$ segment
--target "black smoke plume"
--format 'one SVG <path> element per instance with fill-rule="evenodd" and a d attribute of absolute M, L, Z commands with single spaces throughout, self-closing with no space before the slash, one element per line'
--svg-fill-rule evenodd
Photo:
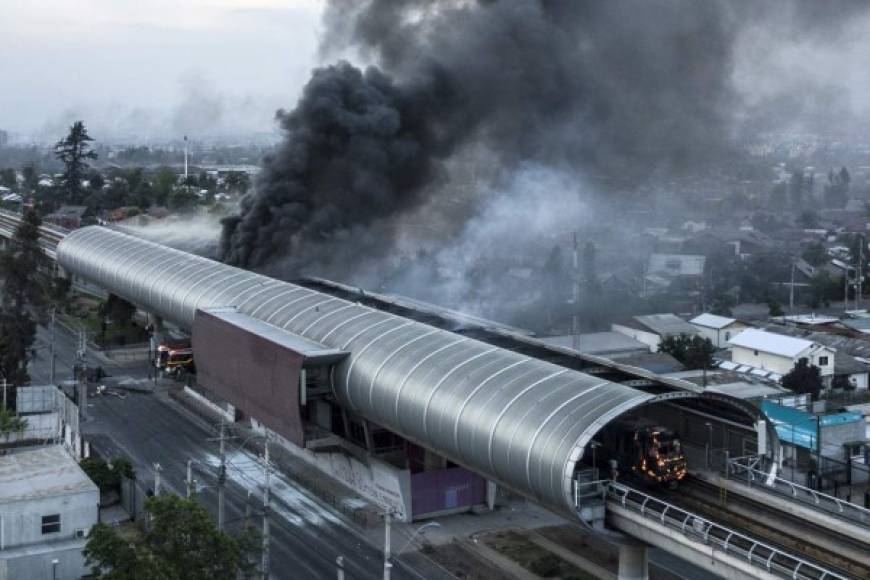
<path fill-rule="evenodd" d="M 731 94 L 727 83 L 735 23 L 727 3 L 668 0 L 585 2 L 571 0 L 449 1 L 402 0 L 334 1 L 326 8 L 327 50 L 353 49 L 374 65 L 363 71 L 345 62 L 316 70 L 294 110 L 277 114 L 287 140 L 266 163 L 254 192 L 242 202 L 240 215 L 225 222 L 221 248 L 225 261 L 255 268 L 291 254 L 295 268 L 323 259 L 324 248 L 334 248 L 333 240 L 421 204 L 447 178 L 443 163 L 473 147 L 483 147 L 495 158 L 501 172 L 528 161 L 575 171 L 625 171 L 641 176 L 662 169 L 685 172 L 727 149 Z M 355 247 L 352 240 L 342 251 L 352 255 Z"/>

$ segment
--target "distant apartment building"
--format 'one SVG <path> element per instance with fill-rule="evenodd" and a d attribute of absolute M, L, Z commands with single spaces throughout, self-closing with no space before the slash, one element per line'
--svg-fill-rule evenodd
<path fill-rule="evenodd" d="M 59 445 L 0 455 L 0 580 L 35 580 L 80 578 L 88 573 L 82 553 L 90 528 L 98 522 L 99 504 L 99 489 L 88 477 L 73 458 Z"/>
<path fill-rule="evenodd" d="M 689 323 L 696 328 L 698 333 L 703 337 L 709 339 L 716 348 L 725 348 L 732 337 L 749 327 L 749 325 L 733 318 L 704 313 L 690 320 Z"/>
<path fill-rule="evenodd" d="M 808 364 L 818 367 L 824 383 L 829 386 L 834 374 L 835 350 L 821 344 L 807 340 L 751 328 L 743 331 L 731 339 L 728 344 L 733 363 L 767 371 L 780 375 L 788 374 L 801 359 L 805 359 Z"/>

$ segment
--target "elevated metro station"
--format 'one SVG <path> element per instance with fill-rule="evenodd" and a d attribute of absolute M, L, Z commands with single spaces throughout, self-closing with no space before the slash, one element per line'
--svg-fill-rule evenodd
<path fill-rule="evenodd" d="M 249 423 L 289 450 L 405 521 L 470 510 L 491 509 L 501 492 L 521 495 L 584 527 L 603 529 L 620 543 L 619 578 L 647 578 L 646 545 L 654 545 L 719 577 L 835 579 L 870 576 L 870 508 L 801 485 L 777 473 L 783 459 L 777 433 L 754 406 L 677 378 L 665 377 L 611 360 L 547 344 L 520 330 L 400 297 L 375 294 L 327 280 L 307 279 L 290 284 L 149 242 L 117 229 L 90 227 L 69 232 L 43 226 L 39 232 L 45 252 L 81 289 L 118 294 L 151 315 L 157 328 L 173 326 L 192 336 L 198 370 L 196 391 L 231 420 Z M 618 450 L 637 425 L 650 425 L 654 454 L 680 454 L 690 474 L 675 492 L 647 477 L 646 486 L 638 483 L 637 457 L 623 457 Z M 21 217 L 0 210 L 0 240 L 11 237 Z"/>
<path fill-rule="evenodd" d="M 57 244 L 57 260 L 66 272 L 117 294 L 158 318 L 192 333 L 200 387 L 233 407 L 236 420 L 251 420 L 275 434 L 290 448 L 389 508 L 399 518 L 410 520 L 493 504 L 497 487 L 519 494 L 570 518 L 576 518 L 577 475 L 596 464 L 607 467 L 607 456 L 593 458 L 603 429 L 626 416 L 645 418 L 703 446 L 716 437 L 717 449 L 775 457 L 778 445 L 775 432 L 751 405 L 677 380 L 666 381 L 651 374 L 542 343 L 529 336 L 479 321 L 458 321 L 445 313 L 322 281 L 291 284 L 176 250 L 116 230 L 95 226 L 73 231 Z M 711 461 L 708 452 L 688 459 Z"/>

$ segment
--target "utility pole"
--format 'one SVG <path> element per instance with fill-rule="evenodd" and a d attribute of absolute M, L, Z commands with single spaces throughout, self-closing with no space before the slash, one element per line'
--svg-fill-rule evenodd
<path fill-rule="evenodd" d="M 55 369 L 56 365 L 55 344 L 55 333 L 56 307 L 51 307 L 50 320 L 51 321 L 50 332 L 50 384 L 55 385 Z"/>
<path fill-rule="evenodd" d="M 572 300 L 573 304 L 572 323 L 572 346 L 574 350 L 579 350 L 579 302 L 580 296 L 579 263 L 579 257 L 578 238 L 577 231 L 573 231 L 573 250 L 572 269 L 573 277 Z"/>
<path fill-rule="evenodd" d="M 5 376 L 2 380 L 2 387 L 3 391 L 2 395 L 3 399 L 2 401 L 3 405 L 3 409 L 4 411 L 7 407 L 7 382 Z"/>
<path fill-rule="evenodd" d="M 789 299 L 789 313 L 793 315 L 794 307 L 794 288 L 795 280 L 794 282 L 795 274 L 795 263 L 796 262 L 792 261 L 791 268 L 790 292 Z"/>
<path fill-rule="evenodd" d="M 188 178 L 188 139 L 187 135 L 184 135 L 184 180 L 186 189 L 189 191 Z"/>
<path fill-rule="evenodd" d="M 78 371 L 76 375 L 77 400 L 79 405 L 79 411 L 80 417 L 84 420 L 88 420 L 87 409 L 87 363 L 86 350 L 87 336 L 84 330 L 79 331 L 79 343 L 76 355 Z"/>
<path fill-rule="evenodd" d="M 855 309 L 860 310 L 860 302 L 863 286 L 863 275 L 864 265 L 863 258 L 864 238 L 862 234 L 859 238 L 860 245 L 859 246 L 859 252 L 857 272 L 857 289 L 855 299 Z"/>
<path fill-rule="evenodd" d="M 218 478 L 218 529 L 223 531 L 225 518 L 225 492 L 226 470 L 225 443 L 225 424 L 223 418 L 221 418 L 220 429 L 220 456 L 220 464 Z"/>
<path fill-rule="evenodd" d="M 193 479 L 192 474 L 192 461 L 190 458 L 187 462 L 186 479 L 186 495 L 189 499 L 192 496 L 194 487 Z"/>
<path fill-rule="evenodd" d="M 345 580 L 344 565 L 344 557 L 339 555 L 336 559 L 337 573 L 337 580 Z"/>
<path fill-rule="evenodd" d="M 265 484 L 263 494 L 263 513 L 262 536 L 262 576 L 263 580 L 268 580 L 269 576 L 270 561 L 269 546 L 270 542 L 269 529 L 270 489 L 269 445 L 267 436 L 265 439 L 263 462 Z"/>
<path fill-rule="evenodd" d="M 219 457 L 220 461 L 217 482 L 218 504 L 218 528 L 223 530 L 225 519 L 225 488 L 227 468 L 226 467 L 226 449 L 225 444 L 228 439 L 232 439 L 235 437 L 227 437 L 224 419 L 222 416 L 220 424 L 219 436 L 217 439 L 219 442 Z M 216 440 L 213 438 L 208 441 Z"/>
<path fill-rule="evenodd" d="M 391 548 L 390 544 L 391 538 L 391 516 L 388 508 L 385 512 L 385 534 L 384 557 L 384 563 L 383 580 L 390 580 L 392 564 L 390 561 L 390 552 Z"/>
<path fill-rule="evenodd" d="M 162 468 L 159 463 L 153 463 L 154 471 L 154 496 L 157 497 L 160 495 L 160 482 L 161 484 L 160 472 Z"/>
<path fill-rule="evenodd" d="M 844 312 L 849 309 L 848 292 L 849 285 L 848 272 L 849 267 L 847 262 L 844 265 Z"/>

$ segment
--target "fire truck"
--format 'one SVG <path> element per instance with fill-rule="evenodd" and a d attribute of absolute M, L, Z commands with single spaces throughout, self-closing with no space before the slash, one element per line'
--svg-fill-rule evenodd
<path fill-rule="evenodd" d="M 177 376 L 186 372 L 191 373 L 195 373 L 195 368 L 193 356 L 193 350 L 191 344 L 190 339 L 166 339 L 159 343 L 156 350 L 154 362 L 156 369 L 160 372 L 173 376 Z"/>

